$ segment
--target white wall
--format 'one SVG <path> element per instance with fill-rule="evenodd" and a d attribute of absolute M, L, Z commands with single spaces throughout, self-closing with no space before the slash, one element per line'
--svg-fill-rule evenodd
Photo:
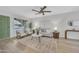
<path fill-rule="evenodd" d="M 13 30 L 14 26 L 13 28 L 14 24 L 14 18 L 12 17 L 10 17 L 10 37 L 12 37 L 16 36 L 15 31 Z"/>
<path fill-rule="evenodd" d="M 40 24 L 40 26 L 45 27 L 45 26 L 51 29 L 53 33 L 54 30 L 54 27 L 57 26 L 58 28 L 59 33 L 60 31 L 60 37 L 64 37 L 65 30 L 70 29 L 77 28 L 75 27 L 70 26 L 66 23 L 70 20 L 79 20 L 79 11 L 75 12 L 71 12 L 57 15 L 45 16 L 46 17 L 35 18 L 31 20 L 34 22 L 39 22 Z"/>

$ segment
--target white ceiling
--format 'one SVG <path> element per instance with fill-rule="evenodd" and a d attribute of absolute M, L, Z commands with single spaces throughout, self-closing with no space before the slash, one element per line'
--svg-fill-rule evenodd
<path fill-rule="evenodd" d="M 65 13 L 71 12 L 79 10 L 79 7 L 77 6 L 47 6 L 47 9 L 44 10 L 48 10 L 53 12 L 51 13 L 46 13 L 46 15 L 40 15 L 42 14 L 35 15 L 36 12 L 32 11 L 32 9 L 40 10 L 40 7 L 42 6 L 0 6 L 0 13 L 8 13 L 8 14 L 21 16 L 27 18 L 27 17 L 30 18 L 41 17 L 51 15 L 55 15 Z"/>

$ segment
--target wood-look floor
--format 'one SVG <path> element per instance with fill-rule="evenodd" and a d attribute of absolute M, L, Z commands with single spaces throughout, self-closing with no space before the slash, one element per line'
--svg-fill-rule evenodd
<path fill-rule="evenodd" d="M 62 38 L 58 39 L 49 38 L 45 37 L 41 37 L 41 42 L 39 42 L 39 40 L 35 38 L 34 37 L 31 41 L 31 36 L 27 36 L 29 37 L 26 37 L 22 39 L 10 39 L 0 40 L 0 53 L 78 53 L 79 51 L 79 41 L 77 40 L 72 40 L 70 39 L 71 40 L 66 40 Z"/>

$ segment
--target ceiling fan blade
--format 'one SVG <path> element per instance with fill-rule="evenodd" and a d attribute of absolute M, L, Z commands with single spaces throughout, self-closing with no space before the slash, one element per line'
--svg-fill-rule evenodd
<path fill-rule="evenodd" d="M 34 11 L 39 12 L 39 11 L 32 9 L 32 11 Z"/>
<path fill-rule="evenodd" d="M 44 6 L 43 9 L 47 8 L 47 6 Z"/>
<path fill-rule="evenodd" d="M 46 8 L 48 7 L 46 6 L 43 7 L 43 9 L 42 7 L 40 11 L 42 11 Z"/>
<path fill-rule="evenodd" d="M 53 12 L 51 11 L 42 11 L 45 12 Z"/>

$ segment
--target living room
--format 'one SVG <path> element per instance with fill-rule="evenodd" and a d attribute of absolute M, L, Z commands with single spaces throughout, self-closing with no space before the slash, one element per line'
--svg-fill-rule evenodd
<path fill-rule="evenodd" d="M 1 30 L 0 35 L 0 41 L 1 43 L 0 48 L 0 52 L 9 52 L 9 53 L 13 52 L 17 53 L 18 52 L 39 52 L 37 53 L 41 52 L 45 52 L 43 53 L 50 52 L 79 52 L 79 46 L 78 48 L 79 42 L 78 44 L 79 38 L 79 15 L 78 17 L 79 13 L 79 7 L 77 6 L 0 6 L 0 32 Z"/>

